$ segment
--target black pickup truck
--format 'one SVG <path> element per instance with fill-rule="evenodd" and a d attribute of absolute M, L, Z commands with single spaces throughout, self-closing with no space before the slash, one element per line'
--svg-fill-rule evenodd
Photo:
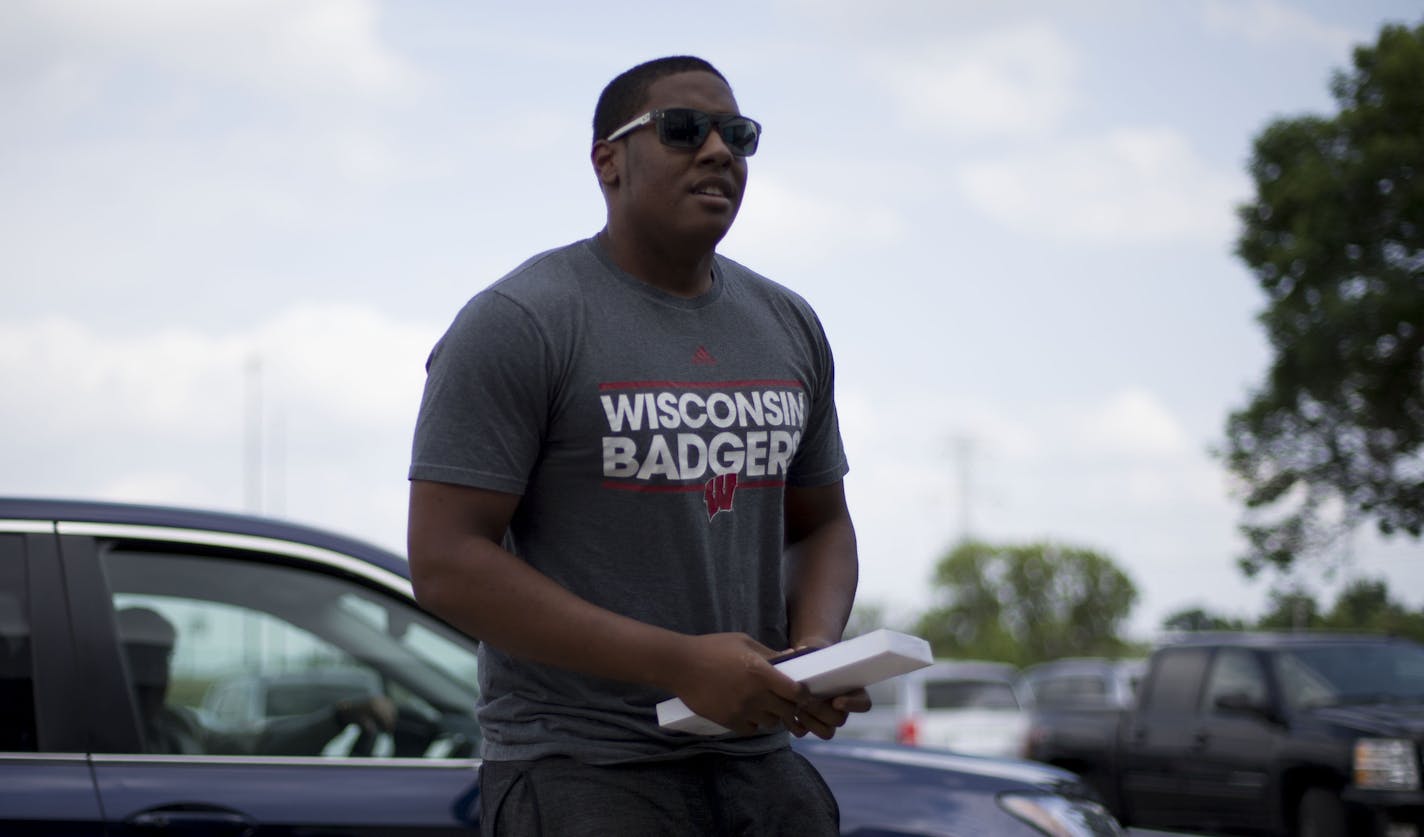
<path fill-rule="evenodd" d="M 1026 747 L 1031 758 L 1075 771 L 1096 787 L 1125 825 L 1202 833 L 1292 835 L 1320 837 L 1424 837 L 1424 792 L 1421 788 L 1421 747 L 1424 743 L 1424 646 L 1401 639 L 1354 635 L 1221 633 L 1185 636 L 1159 647 L 1150 657 L 1133 707 L 1055 708 L 1035 713 Z"/>

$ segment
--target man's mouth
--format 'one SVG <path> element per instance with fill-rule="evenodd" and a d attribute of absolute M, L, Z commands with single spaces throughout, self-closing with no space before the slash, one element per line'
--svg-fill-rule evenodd
<path fill-rule="evenodd" d="M 693 194 L 706 196 L 729 200 L 731 197 L 731 191 L 726 186 L 716 183 L 702 183 L 692 189 Z"/>

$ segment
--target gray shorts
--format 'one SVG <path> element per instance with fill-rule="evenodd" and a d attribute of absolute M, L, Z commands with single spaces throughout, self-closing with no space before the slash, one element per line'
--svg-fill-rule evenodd
<path fill-rule="evenodd" d="M 485 762 L 480 770 L 481 832 L 484 837 L 603 837 L 666 837 L 670 835 L 723 835 L 819 837 L 839 836 L 839 810 L 835 799 L 814 766 L 788 747 L 764 755 L 744 756 L 704 753 L 678 760 L 611 765 L 588 765 L 563 757 L 524 761 Z"/>

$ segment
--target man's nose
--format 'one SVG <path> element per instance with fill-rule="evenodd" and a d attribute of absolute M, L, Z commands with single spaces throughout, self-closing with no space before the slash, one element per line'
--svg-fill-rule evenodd
<path fill-rule="evenodd" d="M 714 127 L 698 151 L 698 162 L 710 162 L 725 166 L 729 164 L 734 156 L 723 138 L 719 129 Z"/>

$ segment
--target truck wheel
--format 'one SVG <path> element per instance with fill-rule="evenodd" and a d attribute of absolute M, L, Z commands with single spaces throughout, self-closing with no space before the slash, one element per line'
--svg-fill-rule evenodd
<path fill-rule="evenodd" d="M 1347 837 L 1346 812 L 1342 801 L 1337 793 L 1326 788 L 1314 787 L 1307 790 L 1301 797 L 1298 809 L 1296 834 L 1300 837 Z"/>

